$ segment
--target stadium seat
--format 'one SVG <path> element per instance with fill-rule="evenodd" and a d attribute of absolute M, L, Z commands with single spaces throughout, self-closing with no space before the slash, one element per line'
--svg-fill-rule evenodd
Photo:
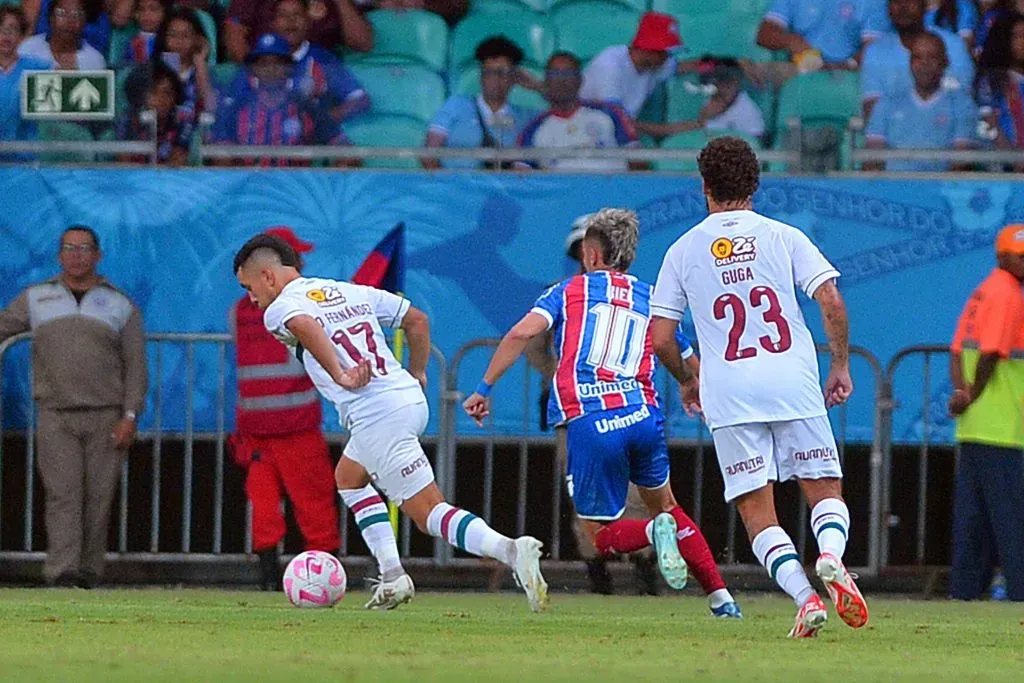
<path fill-rule="evenodd" d="M 95 138 L 87 127 L 74 123 L 63 121 L 40 121 L 38 127 L 39 140 L 48 141 L 83 141 L 94 142 Z M 57 153 L 39 154 L 39 160 L 46 162 L 64 162 L 91 163 L 95 161 L 95 155 L 91 153 L 72 153 Z"/>
<path fill-rule="evenodd" d="M 555 31 L 544 16 L 524 8 L 521 12 L 515 11 L 500 15 L 482 14 L 471 14 L 459 23 L 452 32 L 450 68 L 460 70 L 474 60 L 474 54 L 478 44 L 487 38 L 497 35 L 503 35 L 517 44 L 523 50 L 525 62 L 543 65 L 554 51 L 556 42 Z"/>
<path fill-rule="evenodd" d="M 635 12 L 642 13 L 650 10 L 650 0 L 605 0 L 610 4 L 619 5 Z M 565 5 L 580 2 L 586 2 L 590 0 L 548 0 L 547 5 L 548 11 L 553 11 Z"/>
<path fill-rule="evenodd" d="M 417 118 L 425 124 L 442 105 L 446 97 L 446 89 L 443 79 L 432 70 L 425 66 L 409 65 L 352 64 L 350 69 L 369 94 L 371 98 L 372 113 L 400 115 Z"/>
<path fill-rule="evenodd" d="M 761 19 L 761 15 L 752 13 L 735 13 L 718 11 L 694 15 L 679 16 L 679 33 L 690 54 L 698 57 L 703 54 L 708 53 L 718 56 L 750 59 L 756 61 L 770 61 L 772 57 L 771 52 L 756 45 L 756 37 Z"/>
<path fill-rule="evenodd" d="M 778 130 L 784 129 L 790 119 L 795 118 L 812 123 L 825 122 L 834 123 L 845 127 L 851 117 L 859 114 L 861 110 L 861 98 L 858 74 L 850 72 L 820 72 L 798 76 L 789 80 L 782 86 L 778 100 Z"/>
<path fill-rule="evenodd" d="M 217 48 L 218 36 L 216 23 L 214 19 L 209 13 L 202 10 L 195 10 L 197 16 L 203 28 L 203 32 L 209 43 L 210 49 L 207 62 L 212 65 L 217 63 Z"/>
<path fill-rule="evenodd" d="M 585 63 L 607 47 L 614 45 L 628 44 L 635 35 L 641 14 L 636 10 L 608 0 L 579 0 L 560 5 L 549 14 L 557 32 L 559 50 L 573 53 Z"/>
<path fill-rule="evenodd" d="M 755 14 L 762 17 L 773 0 L 651 0 L 651 9 L 679 17 L 716 13 L 747 14 Z"/>
<path fill-rule="evenodd" d="M 471 95 L 479 94 L 480 88 L 479 66 L 474 64 L 463 69 L 452 84 L 451 90 L 452 94 Z M 540 112 L 545 110 L 549 107 L 543 97 L 538 93 L 519 87 L 513 87 L 509 95 L 509 102 L 515 105 Z M 538 67 L 526 67 L 535 77 L 542 78 L 542 70 Z"/>
<path fill-rule="evenodd" d="M 138 28 L 133 22 L 124 27 L 119 28 L 115 27 L 112 29 L 107 56 L 107 65 L 114 67 L 120 66 L 124 57 L 127 47 L 131 41 L 138 32 Z M 0 0 L 0 5 L 3 5 L 6 0 Z"/>
<path fill-rule="evenodd" d="M 366 115 L 345 124 L 345 133 L 354 145 L 378 147 L 417 147 L 423 145 L 425 138 L 425 128 L 423 123 L 416 119 L 402 116 Z M 420 168 L 419 161 L 414 159 L 376 158 L 368 158 L 363 161 L 363 166 L 367 168 Z"/>
<path fill-rule="evenodd" d="M 548 7 L 548 0 L 478 0 L 470 3 L 470 14 L 504 14 L 508 12 L 518 12 L 525 8 L 533 12 L 543 13 L 547 11 Z"/>
<path fill-rule="evenodd" d="M 668 80 L 667 86 L 666 121 L 672 121 L 693 120 L 697 117 L 706 100 L 706 96 L 697 90 L 700 84 L 696 75 L 687 75 Z"/>
<path fill-rule="evenodd" d="M 448 24 L 438 15 L 431 12 L 416 10 L 405 11 L 375 10 L 366 15 L 374 30 L 374 46 L 370 53 L 353 53 L 346 55 L 346 61 L 351 64 L 360 63 L 420 63 L 440 72 L 445 70 L 448 57 Z"/>
<path fill-rule="evenodd" d="M 240 65 L 229 62 L 219 64 L 215 64 L 210 71 L 211 79 L 215 88 L 224 92 L 234 81 L 241 69 Z"/>
<path fill-rule="evenodd" d="M 693 150 L 698 151 L 702 149 L 710 139 L 726 135 L 738 137 L 747 141 L 755 151 L 762 149 L 761 142 L 756 138 L 732 131 L 714 131 L 696 130 L 678 134 L 665 138 L 661 144 L 661 149 Z M 674 160 L 661 160 L 653 163 L 654 170 L 684 172 L 696 172 L 698 168 L 695 157 L 692 161 Z"/>

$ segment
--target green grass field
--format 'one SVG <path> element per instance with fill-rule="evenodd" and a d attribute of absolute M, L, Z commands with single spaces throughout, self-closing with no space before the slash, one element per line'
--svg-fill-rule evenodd
<path fill-rule="evenodd" d="M 699 680 L 884 681 L 1024 681 L 1024 607 L 1008 604 L 873 600 L 871 625 L 856 633 L 834 618 L 817 641 L 792 641 L 785 638 L 795 612 L 791 603 L 779 597 L 742 595 L 745 621 L 717 621 L 708 616 L 704 600 L 696 597 L 610 597 L 554 595 L 550 613 L 530 614 L 520 594 L 420 594 L 413 603 L 391 613 L 362 611 L 363 592 L 351 594 L 333 610 L 297 610 L 280 594 L 206 590 L 52 590 L 0 589 L 0 681 L 417 681 L 574 681 L 578 683 Z"/>

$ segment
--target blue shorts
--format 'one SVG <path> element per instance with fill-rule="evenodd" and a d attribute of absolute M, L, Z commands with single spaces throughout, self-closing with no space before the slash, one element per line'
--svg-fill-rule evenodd
<path fill-rule="evenodd" d="M 667 484 L 669 477 L 669 462 L 663 427 L 663 417 L 659 409 L 645 405 L 638 407 L 634 405 L 581 416 L 567 425 L 567 486 L 580 518 L 607 522 L 623 515 L 630 481 L 643 488 L 657 488 Z"/>

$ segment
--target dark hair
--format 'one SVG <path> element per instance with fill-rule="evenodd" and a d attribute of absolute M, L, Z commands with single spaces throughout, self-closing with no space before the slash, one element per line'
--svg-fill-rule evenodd
<path fill-rule="evenodd" d="M 719 203 L 741 201 L 751 198 L 759 186 L 760 166 L 755 153 L 747 142 L 737 137 L 723 136 L 711 140 L 701 152 L 698 158 L 698 165 L 706 190 L 715 201 Z"/>
<path fill-rule="evenodd" d="M 303 6 L 304 8 L 308 8 L 310 0 L 273 0 L 273 4 L 275 13 L 279 5 L 286 1 L 297 2 Z"/>
<path fill-rule="evenodd" d="M 163 10 L 165 17 L 173 10 L 175 4 L 175 0 L 156 0 L 161 6 Z M 135 0 L 135 11 L 138 11 L 138 6 L 139 0 Z"/>
<path fill-rule="evenodd" d="M 282 238 L 266 233 L 260 233 L 247 241 L 235 255 L 233 263 L 233 272 L 237 274 L 239 270 L 243 267 L 256 251 L 263 249 L 268 249 L 276 253 L 281 261 L 282 265 L 301 269 L 301 261 L 293 248 Z"/>
<path fill-rule="evenodd" d="M 959 18 L 958 4 L 958 0 L 941 0 L 940 4 L 935 15 L 935 26 L 945 28 L 954 33 L 958 32 L 957 26 Z"/>
<path fill-rule="evenodd" d="M 488 38 L 479 43 L 474 54 L 476 60 L 481 63 L 488 59 L 504 57 L 509 59 L 513 65 L 520 65 L 525 55 L 518 45 L 503 35 L 496 35 Z"/>
<path fill-rule="evenodd" d="M 978 61 L 978 73 L 974 83 L 976 96 L 983 83 L 987 83 L 996 97 L 1004 91 L 1009 79 L 1009 72 L 1014 65 L 1014 60 L 1012 52 L 1012 40 L 1013 30 L 1016 24 L 1024 21 L 1024 14 L 1010 13 L 997 19 L 990 29 Z"/>
<path fill-rule="evenodd" d="M 2 23 L 6 17 L 11 16 L 18 22 L 21 34 L 24 35 L 28 30 L 29 26 L 27 18 L 24 12 L 20 6 L 10 5 L 5 5 L 0 8 L 0 23 Z"/>
<path fill-rule="evenodd" d="M 101 0 L 79 0 L 85 13 L 86 23 L 92 23 L 96 21 L 102 13 L 103 9 Z M 47 11 L 47 17 L 51 24 L 57 7 L 61 0 L 53 0 L 50 4 Z"/>
<path fill-rule="evenodd" d="M 158 31 L 152 56 L 154 62 L 161 60 L 161 53 L 166 52 L 167 38 L 167 32 L 172 21 L 179 20 L 184 21 L 191 26 L 198 36 L 206 38 L 206 34 L 196 12 L 192 9 L 180 7 L 173 7 L 166 15 L 163 23 Z"/>
<path fill-rule="evenodd" d="M 180 77 L 171 67 L 161 61 L 152 62 L 152 71 L 148 85 L 147 91 L 153 89 L 159 81 L 165 80 L 169 82 L 174 92 L 174 103 L 179 106 L 185 102 L 186 96 L 185 89 Z"/>
<path fill-rule="evenodd" d="M 569 60 L 573 63 L 576 70 L 580 70 L 582 67 L 582 61 L 574 54 L 567 51 L 559 51 L 552 54 L 546 62 L 545 69 L 549 69 L 554 60 L 561 58 Z"/>
<path fill-rule="evenodd" d="M 86 232 L 92 239 L 94 248 L 98 251 L 100 247 L 100 241 L 97 233 L 90 227 L 79 224 L 75 224 L 68 227 L 61 233 L 60 244 L 62 245 L 65 237 L 71 232 Z"/>

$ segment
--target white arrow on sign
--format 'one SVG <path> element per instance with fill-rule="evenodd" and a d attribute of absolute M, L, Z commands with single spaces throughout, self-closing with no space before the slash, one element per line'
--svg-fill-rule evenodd
<path fill-rule="evenodd" d="M 97 88 L 87 79 L 83 79 L 72 89 L 69 98 L 71 104 L 77 107 L 79 111 L 88 111 L 101 101 L 101 95 Z"/>

